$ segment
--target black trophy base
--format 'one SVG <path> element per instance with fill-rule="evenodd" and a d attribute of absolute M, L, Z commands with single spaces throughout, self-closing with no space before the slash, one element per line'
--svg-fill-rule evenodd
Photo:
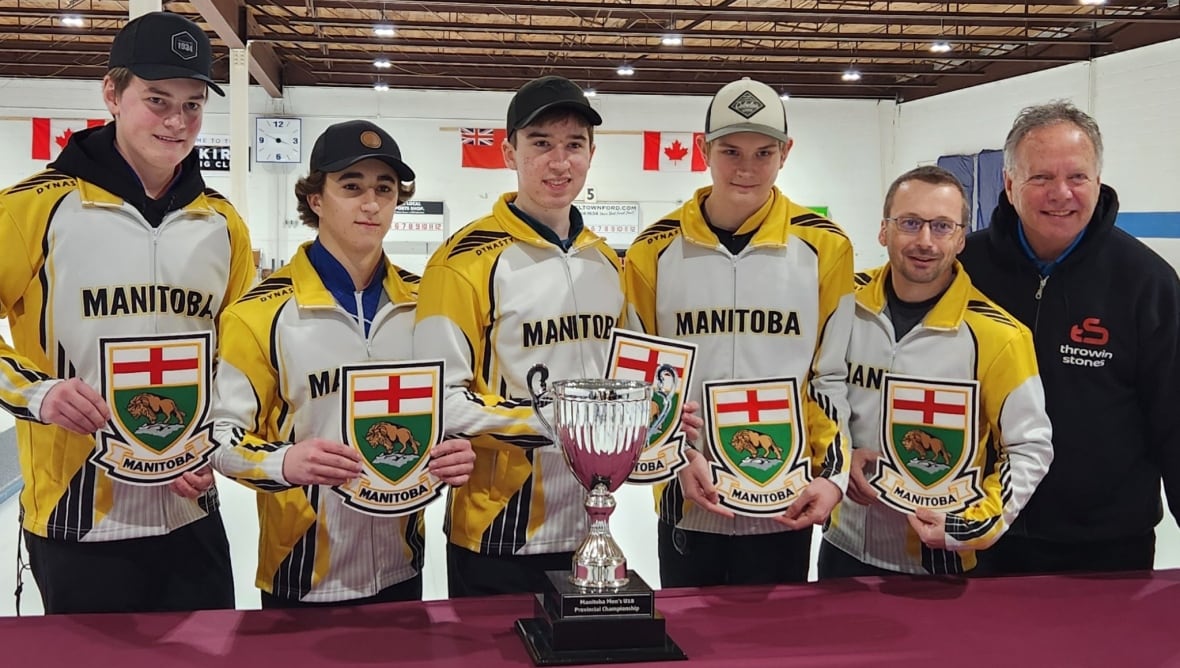
<path fill-rule="evenodd" d="M 550 585 L 544 593 L 536 595 L 535 618 L 516 620 L 515 629 L 522 639 L 535 665 L 542 666 L 684 660 L 688 657 L 666 633 L 664 617 L 654 609 L 654 593 L 639 576 L 629 570 L 630 584 L 619 590 L 591 591 L 580 589 L 568 583 L 569 572 L 548 572 Z"/>

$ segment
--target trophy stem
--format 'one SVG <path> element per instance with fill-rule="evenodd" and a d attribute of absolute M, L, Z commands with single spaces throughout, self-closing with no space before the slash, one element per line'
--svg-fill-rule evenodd
<path fill-rule="evenodd" d="M 609 529 L 609 518 L 617 504 L 605 483 L 598 482 L 587 492 L 584 505 L 589 517 L 589 533 L 574 555 L 572 572 L 569 579 L 571 583 L 579 587 L 597 589 L 617 589 L 626 586 L 629 581 L 626 572 L 626 560 L 620 548 L 611 535 Z"/>

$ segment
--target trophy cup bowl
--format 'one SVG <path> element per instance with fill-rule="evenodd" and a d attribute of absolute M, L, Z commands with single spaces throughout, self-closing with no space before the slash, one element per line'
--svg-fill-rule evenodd
<path fill-rule="evenodd" d="M 571 571 L 548 571 L 544 590 L 535 595 L 535 618 L 517 619 L 515 627 L 536 665 L 599 663 L 686 659 L 685 654 L 667 634 L 664 616 L 656 610 L 654 592 L 638 574 L 628 571 L 625 557 L 609 531 L 609 518 L 616 505 L 612 494 L 632 473 L 648 441 L 652 384 L 633 380 L 601 379 L 560 380 L 546 385 L 548 369 L 539 363 L 527 373 L 527 382 L 536 415 L 561 449 L 571 472 L 586 491 L 585 506 L 590 521 L 588 534 L 574 554 Z M 541 409 L 553 405 L 552 424 Z"/>
<path fill-rule="evenodd" d="M 626 586 L 629 581 L 625 558 L 609 531 L 609 518 L 616 504 L 612 495 L 631 474 L 647 442 L 650 417 L 651 385 L 640 381 L 608 379 L 577 379 L 556 381 L 547 385 L 542 377 L 542 393 L 533 392 L 533 379 L 536 373 L 547 375 L 547 369 L 539 365 L 529 372 L 529 384 L 538 417 L 552 433 L 576 479 L 587 492 L 585 506 L 590 521 L 588 534 L 575 554 L 569 582 L 579 587 L 590 589 L 616 589 Z M 554 406 L 552 425 L 539 411 L 547 398 Z"/>

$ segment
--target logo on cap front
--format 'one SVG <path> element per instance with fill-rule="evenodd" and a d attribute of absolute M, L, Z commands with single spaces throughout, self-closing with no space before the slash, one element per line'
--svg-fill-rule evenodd
<path fill-rule="evenodd" d="M 382 141 L 380 137 L 375 131 L 368 130 L 361 133 L 360 139 L 361 144 L 370 149 L 377 149 L 381 147 Z"/>
<path fill-rule="evenodd" d="M 727 107 L 747 119 L 750 118 L 765 108 L 765 104 L 749 91 L 744 91 L 732 102 Z"/>
<path fill-rule="evenodd" d="M 173 35 L 171 48 L 176 55 L 184 60 L 190 60 L 198 57 L 198 44 L 196 38 L 189 33 L 183 31 Z"/>

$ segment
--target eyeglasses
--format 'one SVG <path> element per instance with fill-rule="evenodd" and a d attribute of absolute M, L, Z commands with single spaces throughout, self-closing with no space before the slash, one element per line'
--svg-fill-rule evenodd
<path fill-rule="evenodd" d="M 965 228 L 966 224 L 943 219 L 935 219 L 931 220 L 908 216 L 885 218 L 884 220 L 893 224 L 901 232 L 905 234 L 919 234 L 924 226 L 929 225 L 931 236 L 938 238 L 944 238 L 952 236 L 959 228 Z"/>

